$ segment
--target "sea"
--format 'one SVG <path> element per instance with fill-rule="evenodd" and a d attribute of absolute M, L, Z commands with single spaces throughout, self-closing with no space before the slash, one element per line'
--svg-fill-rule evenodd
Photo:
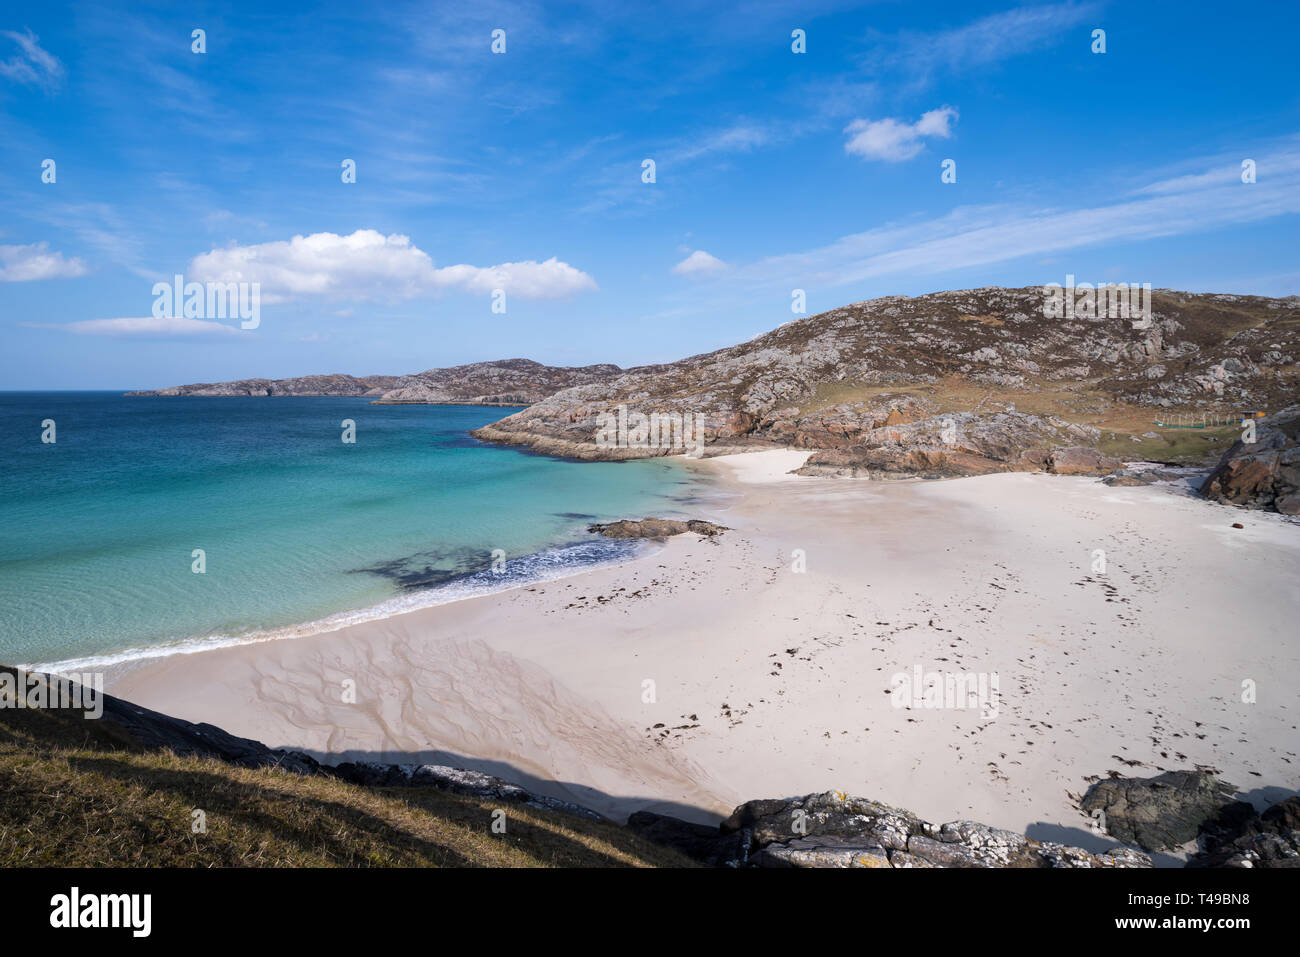
<path fill-rule="evenodd" d="M 127 397 L 118 392 L 0 392 L 0 663 L 69 671 L 200 650 L 218 645 L 299 637 L 422 607 L 565 576 L 593 566 L 630 560 L 652 545 L 587 533 L 590 522 L 645 516 L 683 517 L 710 494 L 705 480 L 673 457 L 608 464 L 570 461 L 479 442 L 468 433 L 518 409 L 468 406 L 376 405 L 354 397 Z"/>

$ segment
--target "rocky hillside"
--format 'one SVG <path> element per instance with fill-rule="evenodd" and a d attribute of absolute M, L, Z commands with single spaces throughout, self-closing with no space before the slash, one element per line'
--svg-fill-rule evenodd
<path fill-rule="evenodd" d="M 619 366 L 608 364 L 579 367 L 552 367 L 524 359 L 511 359 L 430 370 L 412 375 L 355 377 L 343 374 L 307 376 L 274 380 L 250 379 L 218 383 L 198 383 L 162 389 L 127 392 L 128 396 L 368 396 L 379 404 L 528 405 L 564 389 L 606 381 L 625 373 Z"/>
<path fill-rule="evenodd" d="M 1084 470 L 1081 448 L 1125 452 L 1129 458 L 1206 458 L 1227 446 L 1227 434 L 1174 456 L 1161 454 L 1185 438 L 1156 430 L 1155 419 L 1204 415 L 1229 420 L 1245 409 L 1275 409 L 1300 397 L 1300 300 L 1155 291 L 1150 323 L 1120 319 L 1046 318 L 1041 287 L 1021 289 L 988 288 L 866 301 L 790 322 L 746 343 L 663 366 L 634 369 L 604 381 L 569 388 L 475 433 L 479 438 L 598 460 L 681 453 L 681 447 L 597 448 L 598 417 L 622 405 L 631 413 L 694 414 L 702 419 L 708 452 L 770 444 L 817 450 L 807 470 L 877 475 L 955 475 L 1011 469 L 1051 468 L 1062 456 L 1075 464 L 1066 470 L 1108 471 L 1112 466 L 1099 460 Z"/>

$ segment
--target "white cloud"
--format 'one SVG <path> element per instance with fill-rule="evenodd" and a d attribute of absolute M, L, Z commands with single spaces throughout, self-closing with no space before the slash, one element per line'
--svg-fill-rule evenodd
<path fill-rule="evenodd" d="M 476 267 L 468 265 L 449 266 L 435 271 L 435 280 L 438 287 L 456 287 L 479 292 L 489 292 L 500 287 L 513 295 L 529 299 L 549 299 L 562 298 L 584 290 L 593 290 L 598 288 L 591 276 L 553 257 L 543 262 L 529 261 L 502 264 L 490 267 Z"/>
<path fill-rule="evenodd" d="M 892 162 L 902 161 L 917 155 L 925 146 L 924 140 L 929 137 L 946 138 L 951 137 L 951 123 L 959 117 L 956 109 L 947 105 L 925 113 L 913 124 L 891 118 L 875 121 L 855 119 L 843 131 L 850 136 L 844 147 L 847 153 Z"/>
<path fill-rule="evenodd" d="M 673 267 L 672 271 L 680 275 L 695 276 L 713 274 L 726 269 L 726 263 L 702 250 L 695 250 L 685 259 Z"/>
<path fill-rule="evenodd" d="M 291 240 L 216 249 L 193 258 L 186 278 L 198 281 L 248 281 L 262 284 L 262 302 L 277 302 L 304 296 L 325 296 L 342 299 L 407 299 L 453 289 L 485 293 L 502 287 L 508 294 L 528 299 L 562 298 L 597 286 L 591 276 L 553 257 L 543 262 L 527 261 L 480 267 L 463 264 L 437 268 L 429 255 L 412 244 L 408 236 L 363 229 L 346 236 L 330 233 L 294 236 Z"/>
<path fill-rule="evenodd" d="M 216 322 L 175 317 L 160 317 L 148 316 L 85 320 L 62 324 L 45 324 L 23 323 L 27 326 L 58 329 L 80 335 L 144 338 L 199 338 L 240 335 L 240 329 Z"/>
<path fill-rule="evenodd" d="M 25 245 L 0 245 L 0 282 L 11 282 L 83 276 L 87 272 L 84 263 L 78 258 L 65 258 L 61 252 L 49 252 L 45 242 Z"/>
<path fill-rule="evenodd" d="M 51 90 L 58 86 L 64 74 L 64 68 L 59 60 L 40 47 L 37 36 L 28 29 L 23 33 L 0 31 L 0 35 L 16 43 L 20 49 L 18 53 L 6 60 L 0 60 L 0 75 L 10 80 Z"/>

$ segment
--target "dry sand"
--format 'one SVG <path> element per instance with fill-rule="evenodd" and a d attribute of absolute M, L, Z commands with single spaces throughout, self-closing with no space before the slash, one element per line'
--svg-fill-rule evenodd
<path fill-rule="evenodd" d="M 1108 488 L 1095 479 L 1016 473 L 948 481 L 887 483 L 787 476 L 806 455 L 776 450 L 699 462 L 733 497 L 698 514 L 732 528 L 714 541 L 682 535 L 648 558 L 514 591 L 434 607 L 313 637 L 228 648 L 140 664 L 109 675 L 109 691 L 155 709 L 321 756 L 444 763 L 482 769 L 619 817 L 644 807 L 710 822 L 744 800 L 838 789 L 909 808 L 930 821 L 970 819 L 1067 842 L 1103 847 L 1074 803 L 1095 777 L 1209 766 L 1261 805 L 1300 787 L 1299 525 L 1274 514 L 1241 511 L 1195 499 L 1177 487 Z M 898 709 L 890 677 L 920 667 L 927 672 L 984 672 L 998 675 L 997 716 L 986 721 L 976 709 Z M 346 680 L 355 681 L 357 704 L 343 702 Z M 1256 682 L 1256 703 L 1242 702 L 1247 679 Z M 1106 574 L 1093 571 L 1096 549 L 1105 550 Z"/>

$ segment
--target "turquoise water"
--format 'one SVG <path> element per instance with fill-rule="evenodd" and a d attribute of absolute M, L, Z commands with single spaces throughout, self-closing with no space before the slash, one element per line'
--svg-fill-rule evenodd
<path fill-rule="evenodd" d="M 515 410 L 456 406 L 375 406 L 359 398 L 126 398 L 117 393 L 0 393 L 0 663 L 99 663 L 254 638 L 322 631 L 355 620 L 562 574 L 591 564 L 630 558 L 637 545 L 586 534 L 589 521 L 654 514 L 679 514 L 700 487 L 679 462 L 663 459 L 624 463 L 583 463 L 558 460 L 476 442 L 466 433 Z M 54 419 L 56 442 L 42 443 L 42 421 Z M 343 419 L 355 420 L 356 443 L 343 443 Z M 193 550 L 203 549 L 206 570 L 195 574 Z M 505 566 L 491 567 L 494 549 Z"/>

